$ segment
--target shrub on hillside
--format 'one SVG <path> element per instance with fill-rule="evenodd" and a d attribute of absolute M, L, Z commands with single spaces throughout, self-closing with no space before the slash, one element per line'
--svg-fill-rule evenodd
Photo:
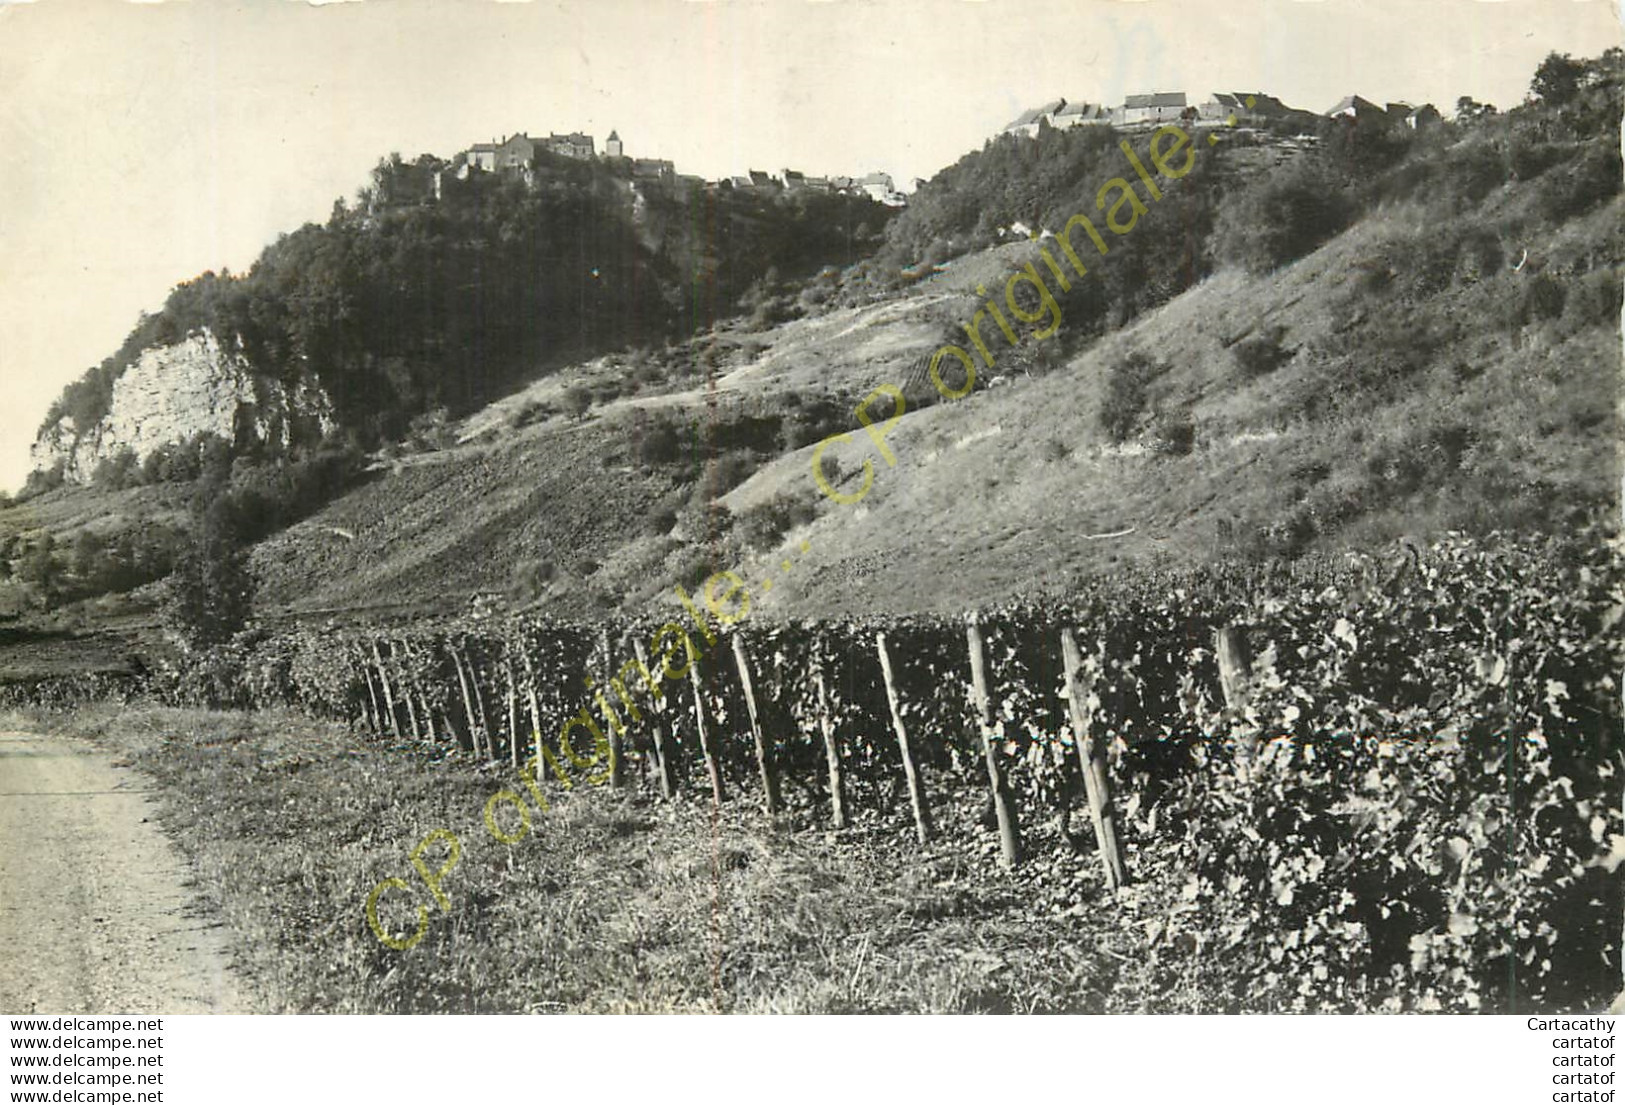
<path fill-rule="evenodd" d="M 1264 375 L 1274 371 L 1291 359 L 1292 352 L 1284 348 L 1282 342 L 1287 331 L 1284 327 L 1277 325 L 1262 333 L 1248 337 L 1232 347 L 1232 355 L 1237 366 L 1244 376 L 1251 378 Z"/>
<path fill-rule="evenodd" d="M 1563 314 L 1567 291 L 1563 282 L 1548 273 L 1540 272 L 1519 283 L 1516 305 L 1512 320 L 1521 328 L 1534 322 L 1558 317 Z"/>
<path fill-rule="evenodd" d="M 66 483 L 65 462 L 60 461 L 48 469 L 36 469 L 29 472 L 16 500 L 19 503 L 60 488 Z"/>
<path fill-rule="evenodd" d="M 832 488 L 837 488 L 844 474 L 838 458 L 831 452 L 825 452 L 819 459 L 819 465 L 825 483 Z"/>
<path fill-rule="evenodd" d="M 713 458 L 706 463 L 698 485 L 695 490 L 696 497 L 703 500 L 715 500 L 747 480 L 759 466 L 759 461 L 751 454 L 744 452 L 729 452 Z"/>
<path fill-rule="evenodd" d="M 554 561 L 548 558 L 532 558 L 520 561 L 515 567 L 509 590 L 510 598 L 520 604 L 532 602 L 541 597 L 556 576 L 557 570 Z"/>
<path fill-rule="evenodd" d="M 88 530 L 81 531 L 75 540 L 70 565 L 74 581 L 70 598 L 80 598 L 125 593 L 163 578 L 172 571 L 177 558 L 185 547 L 185 536 L 180 531 L 166 525 L 151 525 L 138 531 L 128 529 L 105 537 Z"/>
<path fill-rule="evenodd" d="M 1194 420 L 1188 412 L 1167 412 L 1159 417 L 1155 426 L 1153 444 L 1154 451 L 1163 456 L 1187 456 L 1194 450 L 1196 436 L 1196 428 Z"/>
<path fill-rule="evenodd" d="M 201 442 L 195 438 L 190 442 L 174 442 L 168 443 L 149 453 L 142 463 L 142 480 L 149 485 L 164 483 L 180 483 L 195 480 L 201 474 Z"/>
<path fill-rule="evenodd" d="M 640 390 L 644 387 L 657 385 L 665 381 L 666 373 L 661 360 L 649 350 L 638 350 L 629 357 L 629 378 L 635 386 L 635 390 Z"/>
<path fill-rule="evenodd" d="M 406 441 L 413 450 L 424 452 L 432 452 L 452 448 L 456 443 L 456 434 L 449 411 L 444 406 L 418 415 L 411 420 Z"/>
<path fill-rule="evenodd" d="M 1619 326 L 1621 319 L 1622 293 L 1621 277 L 1616 270 L 1604 268 L 1587 274 L 1569 287 L 1563 317 L 1577 329 L 1596 325 Z"/>
<path fill-rule="evenodd" d="M 1355 214 L 1355 206 L 1339 180 L 1306 161 L 1277 171 L 1231 197 L 1220 213 L 1216 233 L 1216 254 L 1224 261 L 1261 275 L 1305 255 L 1347 227 Z"/>
<path fill-rule="evenodd" d="M 1509 140 L 1508 163 L 1515 178 L 1521 181 L 1531 181 L 1569 156 L 1572 151 L 1564 145 L 1536 139 L 1523 131 L 1514 133 Z"/>
<path fill-rule="evenodd" d="M 561 399 L 562 407 L 567 414 L 577 419 L 583 419 L 593 406 L 593 395 L 591 391 L 584 387 L 577 385 L 571 385 L 565 389 Z"/>
<path fill-rule="evenodd" d="M 671 557 L 665 574 L 690 592 L 699 592 L 707 580 L 718 572 L 732 569 L 736 565 L 729 557 L 729 545 L 723 539 L 716 539 L 699 546 L 685 546 Z"/>
<path fill-rule="evenodd" d="M 538 422 L 549 416 L 553 412 L 548 405 L 536 400 L 526 400 L 510 415 L 509 424 L 513 429 L 521 429 Z"/>
<path fill-rule="evenodd" d="M 678 516 L 676 511 L 669 507 L 654 509 L 646 515 L 643 530 L 646 535 L 656 537 L 664 536 L 671 533 L 678 523 Z"/>
<path fill-rule="evenodd" d="M 1444 173 L 1434 179 L 1433 188 L 1447 192 L 1455 198 L 1457 208 L 1479 203 L 1505 183 L 1507 175 L 1505 162 L 1496 149 L 1488 143 L 1473 143 L 1454 149 L 1446 164 Z"/>
<path fill-rule="evenodd" d="M 766 501 L 741 511 L 737 516 L 737 532 L 748 547 L 757 551 L 766 551 L 777 546 L 781 538 L 792 528 L 809 523 L 817 517 L 816 503 L 809 493 L 804 492 L 799 494 L 781 493 Z"/>
<path fill-rule="evenodd" d="M 1622 157 L 1617 145 L 1590 145 L 1575 162 L 1561 173 L 1551 175 L 1543 181 L 1540 193 L 1540 205 L 1544 216 L 1554 221 L 1562 221 L 1582 215 L 1621 192 Z"/>
<path fill-rule="evenodd" d="M 227 489 L 246 541 L 257 541 L 315 512 L 359 481 L 366 462 L 359 450 L 346 445 L 330 445 L 296 459 L 279 458 L 254 464 L 241 457 L 232 467 Z"/>
<path fill-rule="evenodd" d="M 133 450 L 126 446 L 118 449 L 98 462 L 92 473 L 92 485 L 104 490 L 117 491 L 139 486 L 144 482 L 142 466 Z"/>
<path fill-rule="evenodd" d="M 833 434 L 847 429 L 851 426 L 852 414 L 850 408 L 838 404 L 828 396 L 818 396 L 804 399 L 792 393 L 785 398 L 785 405 L 791 409 L 782 420 L 779 439 L 781 451 L 791 451 L 816 443 Z M 908 410 L 918 409 L 912 395 L 908 395 Z"/>
<path fill-rule="evenodd" d="M 1139 351 L 1133 351 L 1113 362 L 1108 371 L 1100 406 L 1097 415 L 1097 423 L 1110 441 L 1118 445 L 1128 440 L 1145 408 L 1149 383 L 1167 369 Z"/>
<path fill-rule="evenodd" d="M 815 282 L 804 287 L 798 297 L 797 304 L 803 314 L 813 315 L 830 302 L 834 295 L 835 289 L 832 283 L 822 282 Z"/>
<path fill-rule="evenodd" d="M 1505 264 L 1504 251 L 1498 234 L 1488 228 L 1476 227 L 1467 230 L 1461 238 L 1455 275 L 1464 280 L 1470 282 L 1488 279 L 1501 271 Z"/>
<path fill-rule="evenodd" d="M 648 467 L 673 464 L 683 457 L 684 435 L 675 421 L 667 415 L 655 414 L 634 435 L 633 456 L 639 464 Z"/>

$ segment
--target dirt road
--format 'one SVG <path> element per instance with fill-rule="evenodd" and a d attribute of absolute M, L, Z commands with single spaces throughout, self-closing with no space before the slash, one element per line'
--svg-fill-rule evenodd
<path fill-rule="evenodd" d="M 246 1011 L 234 977 L 228 970 L 224 930 L 203 916 L 183 884 L 189 872 L 158 827 L 140 775 L 115 763 L 115 757 L 86 743 L 20 732 L 0 732 L 0 1013 L 181 1013 Z"/>

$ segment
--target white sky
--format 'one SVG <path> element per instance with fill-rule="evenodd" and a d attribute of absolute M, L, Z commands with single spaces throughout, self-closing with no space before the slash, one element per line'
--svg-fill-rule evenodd
<path fill-rule="evenodd" d="M 390 152 L 452 154 L 471 143 L 518 131 L 585 130 L 599 142 L 615 127 L 632 155 L 672 158 L 681 170 L 711 177 L 753 169 L 855 174 L 883 168 L 902 184 L 946 166 L 1026 108 L 1056 97 L 1116 102 L 1133 90 L 1261 90 L 1316 111 L 1355 91 L 1373 100 L 1431 101 L 1447 112 L 1462 93 L 1506 107 L 1521 100 L 1537 62 L 1552 49 L 1590 57 L 1622 41 L 1617 8 L 1608 0 L 624 0 L 498 3 L 493 0 L 370 0 L 317 7 L 294 1 L 151 3 L 0 0 L 0 488 L 20 485 L 37 425 L 64 384 L 117 349 L 141 309 L 156 309 L 172 285 L 210 268 L 244 269 L 277 234 L 327 217 L 336 196 L 353 196 L 378 158 Z"/>

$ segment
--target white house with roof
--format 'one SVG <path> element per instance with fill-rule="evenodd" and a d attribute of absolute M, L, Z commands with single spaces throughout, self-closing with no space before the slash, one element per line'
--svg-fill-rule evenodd
<path fill-rule="evenodd" d="M 1058 129 L 1069 129 L 1076 126 L 1106 124 L 1109 120 L 1109 111 L 1101 104 L 1078 101 L 1065 103 L 1049 120 L 1050 125 Z"/>
<path fill-rule="evenodd" d="M 539 144 L 552 153 L 581 160 L 591 160 L 595 154 L 593 137 L 577 132 L 566 134 L 551 134 Z"/>
<path fill-rule="evenodd" d="M 1346 119 L 1360 123 L 1380 123 L 1389 121 L 1387 114 L 1382 107 L 1357 95 L 1351 95 L 1344 98 L 1325 113 L 1330 118 Z"/>
<path fill-rule="evenodd" d="M 487 143 L 476 143 L 467 151 L 466 164 L 468 168 L 488 172 L 494 172 L 496 165 L 496 152 L 499 144 L 494 141 Z"/>
<path fill-rule="evenodd" d="M 883 202 L 885 198 L 895 192 L 893 179 L 888 174 L 881 172 L 874 172 L 863 177 L 858 183 L 861 190 L 873 200 Z"/>
<path fill-rule="evenodd" d="M 872 172 L 857 182 L 857 188 L 872 200 L 889 206 L 900 207 L 906 205 L 906 198 L 896 190 L 893 179 L 890 175 L 883 172 Z"/>
<path fill-rule="evenodd" d="M 1212 92 L 1208 101 L 1197 105 L 1197 126 L 1214 126 L 1231 125 L 1231 120 L 1238 126 L 1248 126 L 1261 120 L 1263 112 L 1259 110 L 1259 99 L 1255 94 Z"/>
<path fill-rule="evenodd" d="M 1122 123 L 1126 126 L 1153 125 L 1176 122 L 1182 118 L 1188 106 L 1185 92 L 1153 92 L 1127 96 L 1122 107 Z"/>
<path fill-rule="evenodd" d="M 1029 137 L 1036 136 L 1038 129 L 1038 113 L 1036 109 L 1031 109 L 1021 113 L 1017 118 L 1003 128 L 1002 133 L 1020 135 Z"/>
<path fill-rule="evenodd" d="M 1024 112 L 1015 120 L 1002 129 L 1005 134 L 1018 134 L 1028 137 L 1036 137 L 1044 122 L 1054 126 L 1056 117 L 1066 106 L 1065 99 L 1058 99 Z"/>
<path fill-rule="evenodd" d="M 1405 126 L 1411 129 L 1420 129 L 1443 122 L 1442 114 L 1429 102 L 1416 108 L 1407 115 L 1403 121 Z"/>

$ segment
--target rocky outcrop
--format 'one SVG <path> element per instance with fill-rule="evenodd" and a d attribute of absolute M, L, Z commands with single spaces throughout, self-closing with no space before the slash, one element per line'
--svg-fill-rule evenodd
<path fill-rule="evenodd" d="M 185 441 L 201 433 L 214 433 L 231 443 L 251 431 L 259 440 L 285 447 L 294 436 L 305 441 L 326 433 L 335 426 L 331 402 L 318 387 L 306 384 L 286 385 L 255 370 L 240 351 L 226 351 L 212 331 L 202 328 L 176 344 L 148 349 L 115 381 L 109 413 L 95 425 L 79 428 L 69 416 L 42 431 L 31 450 L 33 467 L 46 472 L 60 464 L 69 481 L 88 483 L 99 462 L 129 448 L 140 461 L 169 444 Z"/>

